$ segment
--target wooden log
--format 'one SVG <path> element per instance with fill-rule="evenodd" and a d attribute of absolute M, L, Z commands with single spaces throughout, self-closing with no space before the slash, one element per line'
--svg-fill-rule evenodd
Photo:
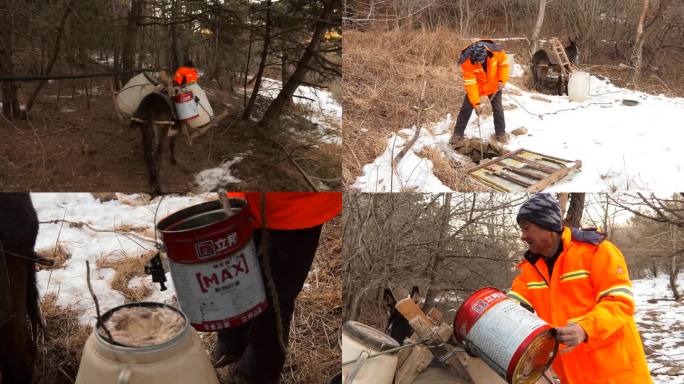
<path fill-rule="evenodd" d="M 410 354 L 406 360 L 395 373 L 395 384 L 411 384 L 418 375 L 428 367 L 434 356 L 433 355 L 429 348 L 423 345 L 419 345 L 412 347 Z"/>
<path fill-rule="evenodd" d="M 547 174 L 551 174 L 557 170 L 557 168 L 550 167 L 542 164 L 539 164 L 531 160 L 518 156 L 512 156 L 511 158 L 516 161 L 519 161 L 536 170 L 541 171 Z"/>
<path fill-rule="evenodd" d="M 514 176 L 507 173 L 503 170 L 497 170 L 491 167 L 485 167 L 485 169 L 491 171 L 490 175 L 501 178 L 505 180 L 509 181 L 526 188 L 530 187 L 532 184 L 526 181 Z"/>

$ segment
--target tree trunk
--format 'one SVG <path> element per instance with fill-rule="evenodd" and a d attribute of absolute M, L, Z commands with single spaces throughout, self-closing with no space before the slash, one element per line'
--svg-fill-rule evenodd
<path fill-rule="evenodd" d="M 61 37 L 62 37 L 66 21 L 68 17 L 72 11 L 72 6 L 75 1 L 76 0 L 72 0 L 67 6 L 67 7 L 56 32 L 55 43 L 54 49 L 52 55 L 48 64 L 46 68 L 45 75 L 49 75 L 58 57 L 60 47 Z M 26 109 L 27 112 L 31 110 L 40 91 L 47 81 L 42 79 L 34 90 L 27 102 Z"/>
<path fill-rule="evenodd" d="M 10 5 L 11 1 L 7 0 L 2 0 L 0 3 L 0 75 L 13 75 L 13 16 L 10 12 Z M 2 98 L 2 112 L 8 119 L 12 119 L 20 114 L 19 102 L 17 96 L 17 88 L 15 82 L 0 82 Z"/>
<path fill-rule="evenodd" d="M 250 98 L 242 115 L 242 119 L 245 120 L 249 119 L 255 104 L 261 84 L 261 82 L 267 59 L 270 41 L 271 21 L 271 0 L 267 0 L 266 5 L 266 21 L 263 46 L 260 64 L 255 77 L 254 86 Z"/>
<path fill-rule="evenodd" d="M 545 15 L 545 10 L 546 0 L 539 0 L 539 5 L 537 18 L 533 32 L 531 37 L 532 47 L 531 54 L 535 54 L 533 53 L 537 51 L 538 41 L 541 31 L 541 27 L 542 28 Z"/>
<path fill-rule="evenodd" d="M 325 6 L 319 22 L 317 22 L 312 38 L 310 42 L 297 65 L 297 68 L 290 78 L 287 83 L 284 83 L 283 88 L 276 98 L 270 105 L 259 123 L 262 126 L 269 126 L 277 120 L 287 102 L 292 96 L 304 79 L 315 56 L 319 50 L 322 38 L 331 23 L 334 9 L 337 2 L 336 0 L 328 0 L 324 2 Z"/>
<path fill-rule="evenodd" d="M 581 227 L 581 222 L 582 214 L 584 209 L 585 193 L 571 193 L 570 198 L 570 202 L 568 210 L 564 220 L 564 224 L 571 227 Z"/>
<path fill-rule="evenodd" d="M 137 50 L 138 24 L 139 17 L 141 16 L 143 7 L 144 0 L 132 0 L 131 7 L 128 15 L 126 31 L 122 53 L 122 70 L 125 72 L 133 70 L 135 63 L 135 54 Z M 126 74 L 121 77 L 124 84 L 133 76 L 130 74 Z"/>
<path fill-rule="evenodd" d="M 644 42 L 644 22 L 646 15 L 648 11 L 648 0 L 643 0 L 643 6 L 642 11 L 637 28 L 634 48 L 632 54 L 631 59 L 634 70 L 632 76 L 630 80 L 630 84 L 636 84 L 639 79 L 641 74 L 642 58 L 642 54 Z"/>
<path fill-rule="evenodd" d="M 441 227 L 439 229 L 438 248 L 427 265 L 426 271 L 429 275 L 429 282 L 425 292 L 425 303 L 431 303 L 434 297 L 433 288 L 437 280 L 438 274 L 441 270 L 444 259 L 444 251 L 448 242 L 448 238 L 450 226 L 452 193 L 447 193 L 443 196 L 445 200 L 442 209 Z"/>

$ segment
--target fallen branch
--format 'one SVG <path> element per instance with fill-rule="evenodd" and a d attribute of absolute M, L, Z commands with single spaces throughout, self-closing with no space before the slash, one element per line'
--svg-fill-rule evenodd
<path fill-rule="evenodd" d="M 90 277 L 90 269 L 89 262 L 90 261 L 86 260 L 87 280 L 87 285 L 91 295 L 94 301 L 96 309 L 97 320 L 96 325 L 96 332 L 98 332 L 100 327 L 104 330 L 108 338 L 110 343 L 114 344 L 113 338 L 110 332 L 104 323 L 101 322 L 99 303 L 97 298 L 92 288 Z"/>

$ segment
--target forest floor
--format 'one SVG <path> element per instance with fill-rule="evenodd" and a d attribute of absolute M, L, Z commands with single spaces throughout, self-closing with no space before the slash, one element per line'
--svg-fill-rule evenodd
<path fill-rule="evenodd" d="M 4 133 L 0 145 L 0 183 L 5 191 L 41 190 L 46 191 L 112 191 L 135 192 L 149 191 L 140 132 L 118 117 L 113 108 L 111 82 L 108 78 L 89 81 L 57 81 L 44 85 L 28 120 L 0 120 L 0 132 Z M 243 94 L 219 90 L 213 82 L 204 86 L 216 116 L 227 109 L 229 117 L 190 144 L 184 134 L 176 139 L 177 166 L 170 165 L 168 149 L 162 154 L 161 187 L 164 192 L 200 191 L 215 188 L 219 182 L 229 190 L 267 190 L 272 191 L 311 190 L 310 186 L 289 158 L 288 153 L 321 190 L 340 190 L 341 157 L 339 140 L 320 140 L 321 127 L 304 116 L 311 115 L 306 106 L 296 103 L 276 128 L 258 129 L 254 120 L 242 120 L 238 118 L 243 109 Z M 257 118 L 268 106 L 270 99 L 260 92 L 254 114 Z M 221 171 L 213 171 L 216 180 L 208 183 L 197 179 L 198 173 L 218 167 Z M 20 89 L 20 101 L 28 95 L 34 85 L 27 85 Z M 332 129 L 339 136 L 339 120 Z M 226 179 L 234 182 L 225 185 Z M 86 95 L 86 83 L 90 87 Z"/>

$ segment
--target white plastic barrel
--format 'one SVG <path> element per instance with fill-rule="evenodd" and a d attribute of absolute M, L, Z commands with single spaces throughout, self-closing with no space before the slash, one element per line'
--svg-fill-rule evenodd
<path fill-rule="evenodd" d="M 116 103 L 118 110 L 122 112 L 126 117 L 131 117 L 133 115 L 144 98 L 155 91 L 160 90 L 164 86 L 152 80 L 151 74 L 143 72 L 131 78 L 121 90 L 116 95 Z"/>
<path fill-rule="evenodd" d="M 357 363 L 344 364 L 344 363 L 400 346 L 393 338 L 373 328 L 361 323 L 353 321 L 348 321 L 343 324 L 342 331 L 342 383 L 350 383 L 349 376 L 358 368 Z M 353 384 L 392 384 L 397 364 L 397 352 L 396 352 L 365 359 L 353 379 Z"/>
<path fill-rule="evenodd" d="M 436 367 L 430 367 L 421 373 L 413 380 L 412 384 L 465 384 L 466 382 L 462 379 L 457 376 L 453 373 L 445 369 Z M 492 384 L 488 382 L 487 382 L 487 384 Z"/>
<path fill-rule="evenodd" d="M 213 111 L 205 92 L 197 83 L 193 83 L 188 85 L 184 89 L 191 90 L 193 94 L 198 100 L 197 111 L 197 115 L 198 116 L 186 121 L 184 122 L 193 129 L 200 128 L 210 123 L 213 116 Z"/>
<path fill-rule="evenodd" d="M 573 71 L 570 75 L 568 85 L 568 96 L 571 101 L 580 102 L 584 101 L 589 99 L 590 95 L 590 77 L 589 73 L 580 71 Z"/>
<path fill-rule="evenodd" d="M 129 303 L 111 310 L 102 315 L 103 321 L 111 314 L 124 308 L 141 305 L 164 308 L 174 311 L 182 315 L 185 323 L 180 331 L 171 339 L 160 344 L 141 347 L 131 347 L 112 344 L 103 338 L 95 329 L 88 339 L 84 347 L 77 377 L 75 384 L 122 384 L 179 384 L 194 383 L 219 384 L 215 371 L 205 350 L 196 332 L 190 325 L 188 320 L 181 312 L 166 305 L 158 303 Z"/>

